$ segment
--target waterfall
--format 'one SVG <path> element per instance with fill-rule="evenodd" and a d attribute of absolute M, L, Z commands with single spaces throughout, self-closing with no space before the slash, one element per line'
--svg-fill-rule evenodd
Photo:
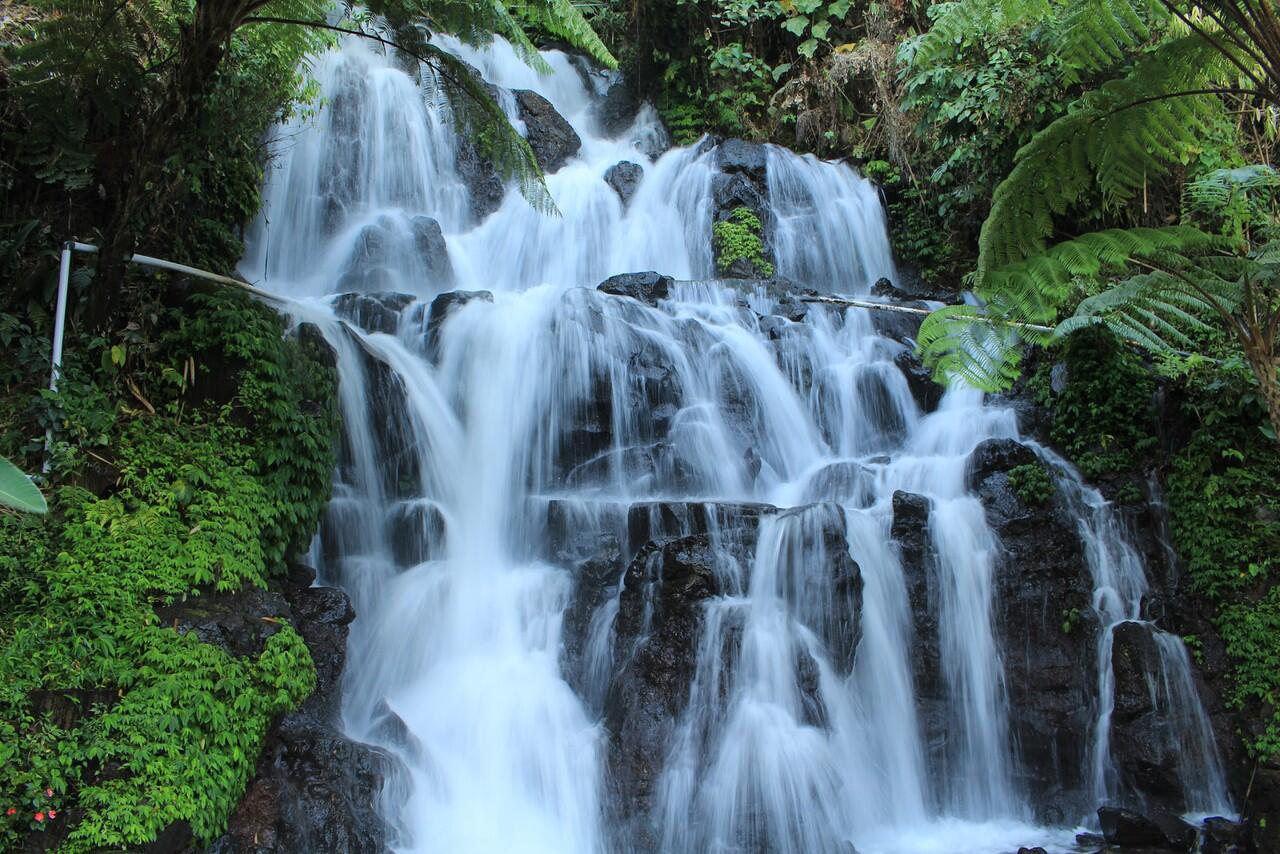
<path fill-rule="evenodd" d="M 475 157 L 458 144 L 430 77 L 351 39 L 315 63 L 323 102 L 282 126 L 241 271 L 263 286 L 302 301 L 337 355 L 344 434 L 332 503 L 312 554 L 323 582 L 346 588 L 359 615 L 351 630 L 341 723 L 352 737 L 384 747 L 398 762 L 380 803 L 397 852 L 863 852 L 1006 852 L 1026 843 L 1067 850 L 1072 828 L 1037 826 L 1013 734 L 994 592 L 1001 545 L 966 477 L 971 453 L 987 439 L 1020 439 L 1014 413 L 963 387 L 948 391 L 937 411 L 924 412 L 895 361 L 909 348 L 863 310 L 798 305 L 785 280 L 747 284 L 716 280 L 709 233 L 720 195 L 758 193 L 779 277 L 820 291 L 861 293 L 895 272 L 878 191 L 849 167 L 768 146 L 755 176 L 714 139 L 649 158 L 664 132 L 650 107 L 614 138 L 600 131 L 599 109 L 610 80 L 557 50 L 544 53 L 552 74 L 531 71 L 501 39 L 482 51 L 439 38 L 487 79 L 517 125 L 525 90 L 543 96 L 577 134 L 581 146 L 546 181 L 560 215 L 542 216 L 510 188 L 484 210 L 467 188 Z M 1117 794 L 1107 748 L 1111 639 L 1116 625 L 1140 619 L 1144 569 L 1102 502 L 1059 464 L 1086 543 L 1101 624 L 1098 718 L 1093 746 L 1094 804 Z M 1200 733 L 1184 764 L 1189 811 L 1229 810 L 1222 775 L 1180 641 L 1157 631 L 1160 667 L 1151 684 L 1174 729 Z M 912 591 L 927 582 L 936 595 L 938 682 L 927 725 L 915 667 L 925 639 L 913 616 Z M 895 506 L 909 493 L 928 505 L 921 562 L 894 542 Z M 605 277 L 646 269 L 675 278 L 642 300 L 596 291 Z M 624 160 L 639 170 L 634 194 L 625 199 L 604 177 Z"/>

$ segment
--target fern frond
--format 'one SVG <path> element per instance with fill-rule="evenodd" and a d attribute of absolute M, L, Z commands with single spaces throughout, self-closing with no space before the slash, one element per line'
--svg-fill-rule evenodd
<path fill-rule="evenodd" d="M 618 62 L 579 10 L 571 0 L 520 0 L 512 5 L 517 14 L 540 26 L 549 33 L 563 39 L 573 46 L 584 51 L 599 63 L 611 69 L 617 69 Z"/>
<path fill-rule="evenodd" d="M 1093 71 L 1114 65 L 1151 40 L 1169 21 L 1171 17 L 1165 5 L 1157 0 L 1078 0 L 1068 4 L 1060 20 L 1055 23 L 1053 39 L 1058 46 L 1058 54 L 1072 73 L 1069 77 L 1074 80 L 1081 71 Z"/>
<path fill-rule="evenodd" d="M 994 192 L 991 211 L 980 232 L 978 278 L 980 283 L 995 270 L 1043 252 L 1054 231 L 1054 217 L 1064 214 L 1095 186 L 1109 205 L 1120 205 L 1132 199 L 1147 182 L 1167 174 L 1171 164 L 1191 148 L 1208 126 L 1220 115 L 1221 103 L 1215 94 L 1177 95 L 1206 87 L 1219 78 L 1225 60 L 1200 36 L 1190 36 L 1167 43 L 1143 57 L 1128 76 L 1108 83 L 1081 98 L 1071 112 L 1051 123 L 1018 152 L 1014 169 Z"/>
<path fill-rule="evenodd" d="M 1009 388 L 1019 373 L 1023 336 L 1032 330 L 1005 323 L 988 308 L 984 309 L 967 305 L 944 307 L 926 316 L 917 335 L 917 352 L 935 377 L 948 384 L 958 379 L 980 390 L 993 392 Z"/>

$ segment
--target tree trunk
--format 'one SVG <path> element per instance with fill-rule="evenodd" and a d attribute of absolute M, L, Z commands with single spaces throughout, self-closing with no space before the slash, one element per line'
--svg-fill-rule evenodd
<path fill-rule="evenodd" d="M 1250 348 L 1246 351 L 1247 361 L 1258 382 L 1271 426 L 1277 442 L 1280 443 L 1280 374 L 1280 361 L 1268 348 L 1265 350 Z"/>

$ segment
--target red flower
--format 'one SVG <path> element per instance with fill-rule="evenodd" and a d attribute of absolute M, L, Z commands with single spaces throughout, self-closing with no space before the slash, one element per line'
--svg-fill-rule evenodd
<path fill-rule="evenodd" d="M 53 796 L 53 792 L 52 788 L 46 788 L 45 792 L 46 796 L 51 798 Z"/>
<path fill-rule="evenodd" d="M 48 816 L 51 820 L 56 818 L 57 814 L 57 810 L 50 809 L 48 812 Z"/>
<path fill-rule="evenodd" d="M 41 811 L 39 811 L 34 814 L 34 818 L 36 822 L 43 822 L 45 818 L 45 814 Z"/>
<path fill-rule="evenodd" d="M 6 816 L 12 816 L 16 814 L 16 808 L 11 807 L 6 810 Z"/>

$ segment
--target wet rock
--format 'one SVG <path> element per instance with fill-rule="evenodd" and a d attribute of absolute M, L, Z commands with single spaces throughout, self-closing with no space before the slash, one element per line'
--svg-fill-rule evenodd
<path fill-rule="evenodd" d="M 970 489 L 976 488 L 990 475 L 996 472 L 1004 472 L 1021 465 L 1032 463 L 1037 460 L 1035 452 L 1028 447 L 1012 439 L 988 439 L 979 444 L 970 455 L 966 469 L 966 479 Z"/>
<path fill-rule="evenodd" d="M 1250 833 L 1251 828 L 1247 824 L 1220 817 L 1211 817 L 1204 820 L 1200 854 L 1248 854 L 1257 850 Z"/>
<path fill-rule="evenodd" d="M 537 161 L 545 173 L 550 174 L 556 172 L 578 152 L 581 146 L 581 140 L 568 122 L 560 115 L 546 98 L 530 90 L 514 90 L 514 95 L 520 120 L 524 122 L 526 129 L 526 137 Z"/>
<path fill-rule="evenodd" d="M 937 285 L 926 282 L 913 270 L 908 266 L 903 266 L 899 271 L 897 284 L 886 278 L 878 279 L 873 285 L 871 291 L 873 295 L 887 298 L 904 303 L 923 300 L 948 304 L 959 304 L 962 300 L 956 289 L 942 285 Z"/>
<path fill-rule="evenodd" d="M 934 380 L 931 373 L 916 354 L 911 349 L 904 349 L 894 357 L 894 363 L 905 377 L 913 398 L 922 412 L 928 413 L 936 410 L 946 389 Z"/>
<path fill-rule="evenodd" d="M 1141 802 L 1154 802 L 1179 812 L 1185 807 L 1180 779 L 1179 745 L 1168 737 L 1165 711 L 1156 708 L 1151 695 L 1150 680 L 1161 678 L 1162 660 L 1150 625 L 1130 622 L 1121 624 L 1113 630 L 1112 663 L 1114 678 L 1115 704 L 1112 717 L 1111 756 L 1127 792 L 1131 792 Z"/>
<path fill-rule="evenodd" d="M 1043 847 L 1038 846 L 1033 848 L 1023 847 L 1019 847 L 1017 854 L 1049 854 Z"/>
<path fill-rule="evenodd" d="M 319 359 L 321 363 L 330 369 L 336 369 L 338 361 L 337 352 L 316 324 L 308 322 L 299 325 L 295 333 L 303 347 L 308 350 Z"/>
<path fill-rule="evenodd" d="M 467 188 L 474 222 L 479 223 L 501 206 L 506 190 L 505 182 L 499 177 L 491 160 L 481 154 L 475 143 L 468 139 L 460 138 L 455 165 L 460 178 Z"/>
<path fill-rule="evenodd" d="M 1158 811 L 1142 814 L 1118 807 L 1104 806 L 1097 810 L 1104 838 L 1108 844 L 1129 848 L 1145 848 L 1159 851 L 1186 852 L 1193 850 L 1197 839 L 1196 829 L 1175 815 Z"/>
<path fill-rule="evenodd" d="M 604 175 L 604 180 L 618 195 L 624 206 L 626 206 L 636 191 L 644 175 L 643 167 L 629 161 L 622 161 L 608 168 Z"/>
<path fill-rule="evenodd" d="M 721 174 L 715 175 L 712 179 L 713 213 L 713 222 L 721 222 L 728 219 L 738 208 L 748 208 L 759 218 L 767 234 L 772 215 L 764 193 L 742 174 Z"/>
<path fill-rule="evenodd" d="M 455 278 L 446 240 L 439 224 L 435 219 L 422 215 L 415 215 L 410 222 L 417 257 L 424 267 L 428 284 L 436 288 L 451 288 Z"/>
<path fill-rule="evenodd" d="M 1092 581 L 1074 519 L 1055 501 L 1029 507 L 1012 487 L 1007 470 L 1036 459 L 1033 451 L 1013 440 L 985 441 L 969 456 L 966 479 L 983 505 L 986 518 L 1002 545 L 996 561 L 993 598 L 996 633 L 1005 663 L 1005 681 L 1010 703 L 1010 727 L 1019 751 L 1021 781 L 1041 822 L 1063 824 L 1093 806 L 1087 802 L 1087 740 L 1095 711 L 1097 622 L 1091 609 Z"/>
<path fill-rule="evenodd" d="M 744 176 L 753 184 L 761 189 L 765 188 L 767 165 L 766 147 L 762 144 L 744 141 L 740 139 L 733 138 L 721 142 L 717 147 L 717 163 L 721 172 L 728 174 L 739 174 Z"/>
<path fill-rule="evenodd" d="M 649 272 L 619 274 L 609 278 L 597 286 L 597 290 L 611 295 L 628 297 L 655 307 L 659 300 L 667 299 L 674 279 L 650 270 Z"/>
<path fill-rule="evenodd" d="M 280 630 L 280 618 L 289 616 L 289 607 L 280 593 L 252 587 L 232 592 L 207 592 L 180 602 L 155 608 L 161 624 L 169 626 L 180 634 L 194 633 L 200 641 L 214 645 L 234 656 L 241 657 L 259 655 L 267 639 Z"/>
<path fill-rule="evenodd" d="M 347 628 L 355 614 L 346 595 L 335 588 L 311 587 L 315 575 L 307 567 L 295 566 L 272 594 L 285 610 L 278 616 L 289 621 L 306 641 L 317 670 L 317 690 L 298 709 L 283 716 L 268 732 L 253 779 L 230 821 L 227 832 L 208 849 L 208 854 L 294 854 L 301 851 L 341 851 L 356 854 L 382 854 L 387 851 L 383 822 L 374 809 L 382 779 L 393 760 L 380 750 L 350 741 L 336 730 L 342 670 L 345 662 Z"/>
<path fill-rule="evenodd" d="M 612 84 L 595 107 L 595 119 L 600 132 L 609 139 L 618 138 L 632 127 L 642 104 L 636 94 L 634 86 L 624 78 Z"/>
<path fill-rule="evenodd" d="M 401 503 L 393 512 L 389 523 L 391 527 L 391 543 L 394 557 L 399 567 L 406 568 L 440 557 L 444 550 L 446 527 L 445 519 L 436 503 L 423 499 Z"/>
<path fill-rule="evenodd" d="M 421 480 L 421 456 L 414 437 L 415 433 L 409 414 L 404 383 L 400 376 L 358 337 L 351 335 L 351 341 L 358 349 L 366 396 L 369 402 L 371 423 L 382 425 L 372 436 L 385 494 L 392 497 L 406 497 L 418 493 Z M 338 456 L 338 466 L 349 478 L 356 459 L 353 437 L 344 430 Z M 330 515 L 355 510 L 334 499 L 326 512 Z"/>
<path fill-rule="evenodd" d="M 400 293 L 348 293 L 340 295 L 333 300 L 334 311 L 340 317 L 347 320 L 365 332 L 394 334 L 398 326 L 400 315 L 404 308 L 416 300 L 414 296 Z"/>
<path fill-rule="evenodd" d="M 915 644 L 911 658 L 920 719 L 928 755 L 933 763 L 941 762 L 945 748 L 947 725 L 947 706 L 942 679 L 939 626 L 939 596 L 934 551 L 929 529 L 932 502 L 924 496 L 899 490 L 892 495 L 893 514 L 890 533 L 899 551 L 915 635 Z"/>
<path fill-rule="evenodd" d="M 690 685 L 695 672 L 703 610 L 702 603 L 719 592 L 715 569 L 717 557 L 706 534 L 643 546 L 627 568 L 615 624 L 615 653 L 619 666 L 605 701 L 605 722 L 611 737 L 608 758 L 610 777 L 618 788 L 616 805 L 624 816 L 647 816 L 669 744 L 670 733 L 687 703 Z"/>
<path fill-rule="evenodd" d="M 441 328 L 449 316 L 467 304 L 475 300 L 493 303 L 493 294 L 488 291 L 452 291 L 435 296 L 429 307 L 426 329 L 426 347 L 429 358 L 434 361 L 438 355 Z"/>
<path fill-rule="evenodd" d="M 876 309 L 869 312 L 873 327 L 877 334 L 913 348 L 914 343 L 925 315 L 882 309 Z M 904 302 L 901 307 L 928 310 L 928 305 L 920 301 Z"/>
<path fill-rule="evenodd" d="M 842 461 L 826 465 L 811 476 L 804 490 L 804 501 L 828 501 L 844 506 L 867 508 L 875 501 L 875 474 L 860 462 Z"/>

